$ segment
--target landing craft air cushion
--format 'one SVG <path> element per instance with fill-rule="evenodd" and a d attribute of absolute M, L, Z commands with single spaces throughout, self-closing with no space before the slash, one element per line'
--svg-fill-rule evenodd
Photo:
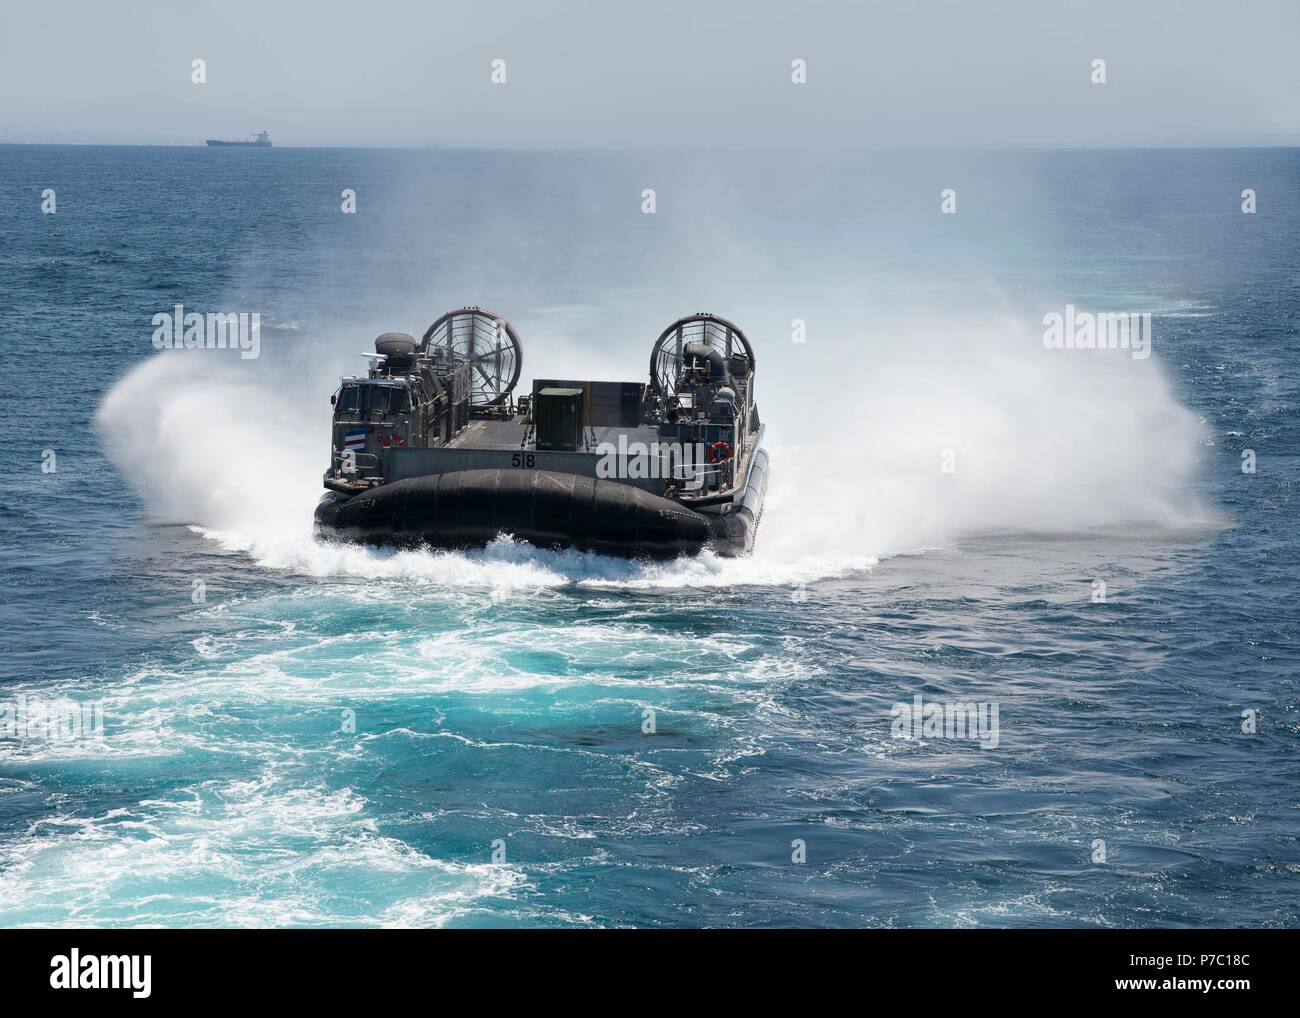
<path fill-rule="evenodd" d="M 454 547 L 484 546 L 503 533 L 544 548 L 572 548 L 628 557 L 672 557 L 709 548 L 728 557 L 751 551 L 766 489 L 768 458 L 754 395 L 755 356 L 747 338 L 733 323 L 708 313 L 677 320 L 661 333 L 651 352 L 649 383 L 536 379 L 529 394 L 514 395 L 522 365 L 522 346 L 513 325 L 488 310 L 466 306 L 436 320 L 419 340 L 398 332 L 379 336 L 367 375 L 344 378 L 334 395 L 330 467 L 324 475 L 325 494 L 315 511 L 316 533 L 328 538 L 374 545 Z"/>

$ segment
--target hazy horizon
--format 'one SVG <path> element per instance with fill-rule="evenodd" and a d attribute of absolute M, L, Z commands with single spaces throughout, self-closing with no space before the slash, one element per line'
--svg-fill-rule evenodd
<path fill-rule="evenodd" d="M 1228 10 L 1211 2 L 1156 0 L 1139 8 L 1113 0 L 1048 8 L 1016 0 L 992 10 L 952 0 L 918 8 L 893 0 L 866 8 L 825 0 L 761 9 L 729 0 L 703 6 L 675 2 L 635 12 L 576 0 L 540 7 L 523 3 L 408 5 L 378 0 L 363 13 L 331 0 L 303 12 L 236 0 L 174 7 L 151 1 L 104 6 L 77 0 L 0 12 L 0 143 L 193 144 L 268 130 L 277 146 L 556 149 L 652 148 L 943 148 L 1246 147 L 1300 144 L 1300 71 L 1289 49 L 1300 34 L 1300 5 L 1279 0 L 1249 0 Z M 193 82 L 193 60 L 205 60 L 205 82 Z M 1106 61 L 1104 85 L 1092 81 L 1097 59 Z M 795 60 L 805 61 L 805 82 L 792 82 Z"/>

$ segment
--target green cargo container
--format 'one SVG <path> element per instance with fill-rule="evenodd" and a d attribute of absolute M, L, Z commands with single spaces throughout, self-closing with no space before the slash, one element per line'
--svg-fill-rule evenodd
<path fill-rule="evenodd" d="M 536 431 L 536 446 L 537 450 L 575 451 L 582 447 L 584 423 L 583 390 L 578 388 L 552 388 L 541 389 L 536 395 L 532 410 Z"/>

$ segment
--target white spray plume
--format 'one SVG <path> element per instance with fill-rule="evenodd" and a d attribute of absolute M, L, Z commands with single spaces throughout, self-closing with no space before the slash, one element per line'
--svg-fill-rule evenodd
<path fill-rule="evenodd" d="M 142 363 L 112 387 L 96 418 L 105 446 L 120 471 L 140 492 L 150 517 L 161 522 L 198 524 L 251 534 L 309 534 L 312 508 L 319 497 L 328 444 L 326 414 L 314 412 L 216 351 L 169 351 Z"/>
<path fill-rule="evenodd" d="M 136 368 L 111 390 L 99 414 L 100 431 L 118 467 L 139 489 L 155 519 L 193 524 L 269 566 L 316 575 L 364 575 L 463 584 L 478 576 L 489 585 L 569 582 L 645 586 L 789 583 L 858 571 L 885 555 L 954 542 L 973 532 L 989 530 L 1056 532 L 1139 523 L 1161 526 L 1188 523 L 1198 514 L 1189 493 L 1199 437 L 1197 422 L 1175 399 L 1155 360 L 1136 362 L 1121 352 L 1048 350 L 1023 323 L 986 318 L 981 323 L 939 321 L 890 328 L 871 339 L 837 339 L 833 356 L 812 346 L 761 349 L 758 391 L 773 455 L 768 502 L 753 559 L 738 561 L 706 557 L 669 566 L 614 564 L 598 557 L 502 548 L 464 555 L 417 553 L 400 556 L 324 545 L 310 538 L 311 518 L 326 460 L 331 372 L 358 369 L 358 333 L 252 369 L 208 351 L 165 353 Z M 581 358 L 557 348 L 558 362 L 576 366 Z M 312 371 L 288 370 L 295 360 Z"/>
<path fill-rule="evenodd" d="M 817 354 L 784 354 L 779 386 L 764 378 L 762 407 L 776 437 L 772 487 L 760 554 L 784 558 L 823 553 L 884 555 L 944 544 L 979 531 L 1070 532 L 1112 526 L 1180 526 L 1200 522 L 1203 515 L 1191 493 L 1201 435 L 1196 417 L 1179 405 L 1156 362 L 1134 360 L 1125 351 L 1049 350 L 1023 319 L 999 318 L 977 322 L 941 321 L 895 327 L 872 345 L 837 344 L 829 376 Z"/>

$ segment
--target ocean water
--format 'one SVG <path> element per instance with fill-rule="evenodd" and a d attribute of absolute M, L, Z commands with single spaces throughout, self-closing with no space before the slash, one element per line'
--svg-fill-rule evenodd
<path fill-rule="evenodd" d="M 0 406 L 5 480 L 0 497 L 0 718 L 73 703 L 102 733 L 0 729 L 0 924 L 21 925 L 1277 926 L 1300 918 L 1297 612 L 1300 459 L 1300 153 L 1288 150 L 971 153 L 566 153 L 0 146 Z M 521 331 L 525 374 L 641 379 L 657 331 L 679 315 L 707 309 L 739 321 L 758 350 L 757 392 L 773 454 L 768 504 L 753 558 L 649 564 L 532 549 L 505 538 L 478 552 L 397 554 L 322 544 L 309 533 L 328 445 L 329 393 L 380 331 L 415 331 L 462 303 L 492 307 Z M 261 314 L 261 353 L 154 350 L 153 314 L 185 308 Z M 1066 308 L 1152 315 L 1152 353 L 1044 348 L 1042 318 Z M 892 711 L 916 698 L 997 706 L 997 740 L 895 737 Z M 957 191 L 957 214 L 940 214 L 941 189 Z M 1257 191 L 1258 212 L 1241 213 L 1243 189 Z M 357 213 L 341 212 L 342 189 L 356 190 Z"/>

